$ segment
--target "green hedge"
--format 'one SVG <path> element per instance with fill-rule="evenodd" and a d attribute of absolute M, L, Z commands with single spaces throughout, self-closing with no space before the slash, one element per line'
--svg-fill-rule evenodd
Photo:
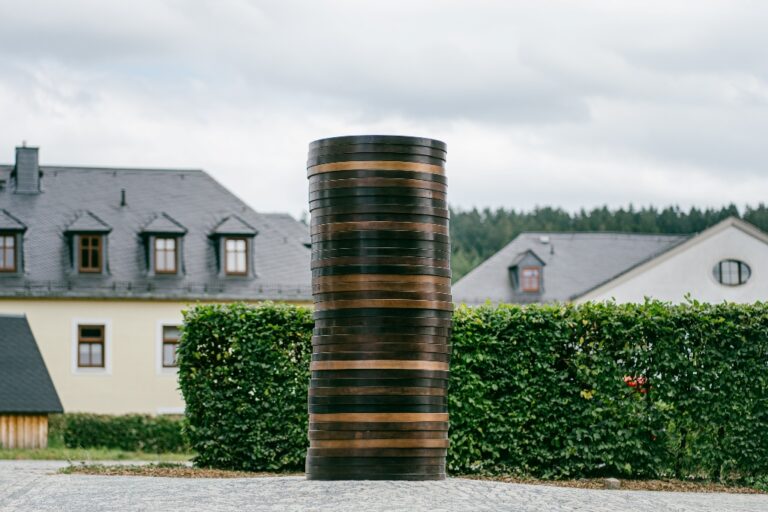
<path fill-rule="evenodd" d="M 449 470 L 453 473 L 518 473 L 550 478 L 568 478 L 601 475 L 628 477 L 692 476 L 725 480 L 768 476 L 768 305 L 702 304 L 694 302 L 677 306 L 649 300 L 645 305 L 598 303 L 575 306 L 548 305 L 459 308 L 454 317 L 452 373 L 449 394 L 451 420 Z M 200 465 L 237 469 L 272 470 L 301 469 L 306 447 L 306 401 L 312 325 L 311 313 L 307 308 L 268 304 L 261 306 L 199 306 L 187 312 L 180 350 L 180 384 L 187 403 L 187 430 Z"/>
<path fill-rule="evenodd" d="M 149 453 L 178 452 L 182 453 L 189 451 L 189 447 L 182 433 L 182 418 L 170 416 L 154 416 L 133 414 L 116 416 L 79 413 L 69 413 L 58 416 L 52 426 L 56 431 L 54 438 L 62 437 L 66 448 L 105 448 L 129 451 L 141 451 Z"/>
<path fill-rule="evenodd" d="M 295 470 L 303 467 L 306 448 L 307 410 L 306 404 L 311 348 L 312 313 L 306 308 L 270 304 L 255 308 L 236 303 L 226 306 L 199 306 L 185 313 L 185 323 L 179 349 L 179 383 L 186 402 L 186 432 L 192 447 L 197 453 L 196 462 L 202 466 L 247 470 Z"/>

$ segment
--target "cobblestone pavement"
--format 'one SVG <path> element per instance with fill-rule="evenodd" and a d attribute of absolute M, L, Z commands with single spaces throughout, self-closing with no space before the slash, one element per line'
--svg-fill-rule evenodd
<path fill-rule="evenodd" d="M 164 511 L 206 511 L 322 511 L 326 512 L 429 511 L 605 511 L 618 512 L 631 511 L 660 512 L 705 511 L 729 512 L 768 511 L 768 495 L 746 495 L 586 490 L 453 479 L 440 482 L 329 482 L 307 481 L 300 477 L 281 477 L 238 479 L 185 479 L 138 477 L 116 477 L 54 474 L 67 462 L 45 461 L 0 461 L 0 512 L 71 511 Z"/>

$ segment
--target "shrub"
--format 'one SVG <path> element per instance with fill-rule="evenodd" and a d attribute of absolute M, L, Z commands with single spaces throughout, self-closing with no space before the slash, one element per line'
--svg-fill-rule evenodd
<path fill-rule="evenodd" d="M 573 478 L 601 475 L 628 477 L 694 477 L 764 481 L 768 476 L 768 304 L 741 305 L 688 303 L 677 306 L 652 300 L 642 304 L 591 303 L 580 305 L 554 305 L 461 307 L 455 312 L 449 402 L 451 425 L 448 464 L 451 473 L 518 473 L 549 478 Z M 302 468 L 306 447 L 308 367 L 311 356 L 312 313 L 304 307 L 267 304 L 260 306 L 199 306 L 187 312 L 180 348 L 180 384 L 187 403 L 187 430 L 199 464 L 222 468 L 260 470 L 293 470 Z"/>
<path fill-rule="evenodd" d="M 203 466 L 243 470 L 294 470 L 302 468 L 307 446 L 307 396 L 311 347 L 312 313 L 306 308 L 269 303 L 255 308 L 239 304 L 224 306 L 198 306 L 185 313 L 185 323 L 179 349 L 179 383 L 186 402 L 187 419 L 185 429 L 193 449 L 197 452 L 196 463 Z"/>
<path fill-rule="evenodd" d="M 131 451 L 142 451 L 150 453 L 175 452 L 188 452 L 189 448 L 182 434 L 182 422 L 181 417 L 140 415 L 136 414 L 115 416 L 78 413 L 68 413 L 58 417 L 55 423 L 55 430 L 61 430 L 64 444 L 67 448 L 104 448 Z"/>

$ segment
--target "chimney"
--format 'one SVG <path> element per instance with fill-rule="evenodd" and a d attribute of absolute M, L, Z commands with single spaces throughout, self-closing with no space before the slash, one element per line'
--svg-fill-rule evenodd
<path fill-rule="evenodd" d="M 36 194 L 40 192 L 40 181 L 41 173 L 39 168 L 38 153 L 39 149 L 36 147 L 27 147 L 25 142 L 21 147 L 16 147 L 16 154 L 15 171 L 16 182 L 15 193 Z"/>

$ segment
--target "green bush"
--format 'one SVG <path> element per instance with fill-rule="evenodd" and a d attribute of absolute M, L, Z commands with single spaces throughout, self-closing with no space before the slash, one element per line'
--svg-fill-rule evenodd
<path fill-rule="evenodd" d="M 448 464 L 451 473 L 518 473 L 548 478 L 572 478 L 602 475 L 645 478 L 667 476 L 750 480 L 768 477 L 768 304 L 743 305 L 687 303 L 678 306 L 650 300 L 644 304 L 595 303 L 572 305 L 460 307 L 454 315 L 453 348 L 449 402 L 451 425 Z M 186 428 L 201 465 L 235 469 L 268 470 L 300 469 L 306 449 L 306 403 L 312 320 L 308 308 L 268 304 L 263 306 L 199 306 L 187 312 L 180 352 L 180 382 L 187 404 Z"/>
<path fill-rule="evenodd" d="M 151 453 L 176 452 L 188 452 L 189 448 L 182 434 L 182 417 L 140 415 L 136 414 L 115 416 L 78 413 L 61 414 L 56 420 L 54 430 L 61 432 L 64 445 L 68 448 L 104 448 L 128 451 L 141 451 Z"/>
<path fill-rule="evenodd" d="M 198 306 L 185 313 L 185 323 L 179 349 L 179 384 L 185 399 L 187 420 L 185 429 L 193 449 L 197 452 L 196 463 L 205 466 L 243 470 L 294 470 L 302 468 L 307 446 L 307 396 L 311 350 L 312 315 L 309 309 L 285 305 L 268 304 L 255 308 L 236 303 L 232 305 Z"/>

